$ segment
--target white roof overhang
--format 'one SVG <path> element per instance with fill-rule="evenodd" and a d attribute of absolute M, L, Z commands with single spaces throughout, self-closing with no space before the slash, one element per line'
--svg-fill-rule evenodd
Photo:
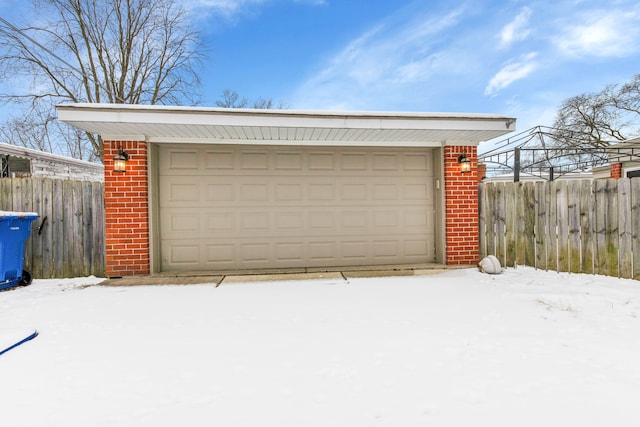
<path fill-rule="evenodd" d="M 498 137 L 515 130 L 515 118 L 490 114 L 449 113 L 372 112 L 307 111 L 293 110 L 263 110 L 108 104 L 63 104 L 57 106 L 59 119 L 80 129 L 99 135 L 105 140 L 143 140 L 154 143 L 203 143 L 281 145 L 404 146 L 476 145 L 481 142 Z"/>

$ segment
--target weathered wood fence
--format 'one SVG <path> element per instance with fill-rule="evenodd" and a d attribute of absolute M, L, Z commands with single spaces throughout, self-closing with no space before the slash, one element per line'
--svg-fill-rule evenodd
<path fill-rule="evenodd" d="M 104 198 L 103 183 L 97 182 L 31 178 L 2 178 L 0 182 L 0 210 L 10 211 L 37 212 L 40 217 L 32 223 L 30 236 L 25 242 L 25 256 L 24 267 L 31 272 L 34 278 L 53 278 L 76 277 L 91 275 L 105 276 L 104 211 Z"/>
<path fill-rule="evenodd" d="M 546 182 L 482 183 L 479 188 L 480 208 L 480 256 L 495 255 L 504 266 L 525 265 L 547 270 L 600 274 L 619 277 L 640 279 L 640 179 L 565 180 Z"/>

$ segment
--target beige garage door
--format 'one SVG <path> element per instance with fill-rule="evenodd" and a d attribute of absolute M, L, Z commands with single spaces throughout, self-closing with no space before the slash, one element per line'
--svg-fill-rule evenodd
<path fill-rule="evenodd" d="M 399 264 L 433 262 L 435 257 L 434 231 L 433 162 L 431 149 L 280 147 L 190 145 L 186 146 L 160 145 L 159 200 L 161 270 L 166 271 L 252 269 Z"/>

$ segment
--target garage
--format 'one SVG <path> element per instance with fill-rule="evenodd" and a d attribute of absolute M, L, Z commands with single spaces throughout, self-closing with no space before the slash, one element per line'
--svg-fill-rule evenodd
<path fill-rule="evenodd" d="M 435 226 L 433 149 L 393 148 L 308 147 L 227 145 L 222 146 L 182 145 L 160 145 L 159 150 L 159 222 L 162 271 L 197 271 L 366 265 L 411 264 L 435 262 Z"/>
<path fill-rule="evenodd" d="M 478 184 L 477 144 L 516 130 L 514 117 L 479 113 L 378 112 L 229 109 L 222 108 L 79 103 L 57 106 L 59 120 L 102 137 L 104 152 L 105 247 L 107 276 L 114 277 L 160 273 L 198 274 L 274 270 L 336 270 L 384 266 L 404 269 L 433 264 L 471 265 L 479 261 Z"/>

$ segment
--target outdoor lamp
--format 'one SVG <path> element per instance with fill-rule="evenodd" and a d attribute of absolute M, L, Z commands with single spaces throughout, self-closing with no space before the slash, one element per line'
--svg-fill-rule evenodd
<path fill-rule="evenodd" d="M 119 151 L 118 153 L 114 158 L 114 166 L 113 171 L 116 172 L 126 172 L 126 163 L 129 159 L 129 155 L 121 148 L 123 147 L 119 147 Z"/>
<path fill-rule="evenodd" d="M 462 151 L 464 152 L 462 154 L 458 156 L 457 161 L 460 165 L 460 169 L 461 173 L 469 173 L 471 170 L 471 160 L 466 157 L 466 151 Z"/>

